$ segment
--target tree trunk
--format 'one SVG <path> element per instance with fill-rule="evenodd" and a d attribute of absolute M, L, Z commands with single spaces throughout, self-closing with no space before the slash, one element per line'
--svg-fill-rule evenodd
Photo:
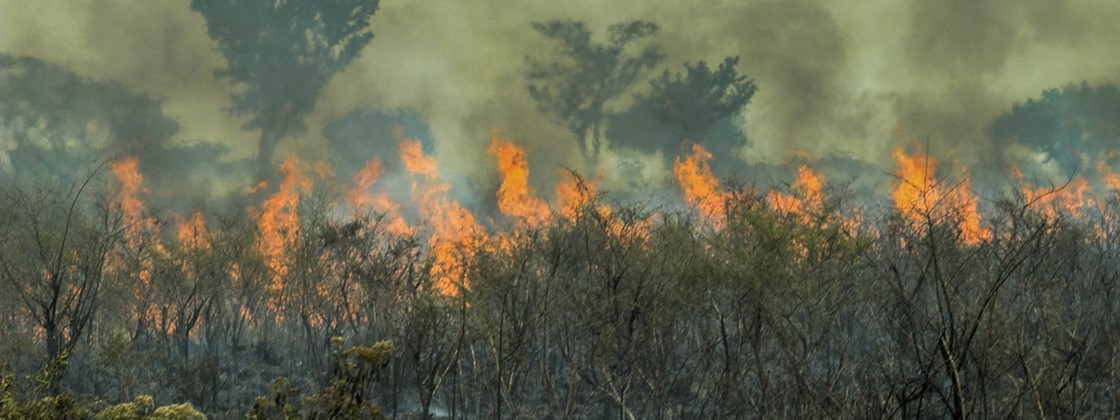
<path fill-rule="evenodd" d="M 46 339 L 47 361 L 52 361 L 59 356 L 61 349 L 61 340 L 62 342 L 61 334 L 58 330 L 57 326 L 52 322 L 44 325 Z"/>

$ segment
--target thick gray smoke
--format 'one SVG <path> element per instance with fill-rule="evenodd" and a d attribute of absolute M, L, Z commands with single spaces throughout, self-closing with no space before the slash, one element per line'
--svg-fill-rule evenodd
<path fill-rule="evenodd" d="M 1054 148 L 1029 138 L 1005 139 L 1015 129 L 989 129 L 997 118 L 1044 90 L 1086 81 L 1090 88 L 1120 84 L 1120 55 L 1113 51 L 1120 36 L 1120 2 L 1020 2 L 1012 0 L 884 2 L 842 1 L 656 1 L 606 4 L 598 1 L 530 2 L 502 0 L 467 2 L 383 2 L 369 24 L 376 36 L 349 65 L 331 78 L 316 97 L 305 120 L 308 129 L 278 144 L 277 157 L 295 154 L 307 160 L 338 161 L 339 126 L 377 124 L 378 115 L 411 115 L 427 127 L 444 175 L 459 187 L 486 184 L 495 170 L 485 149 L 493 129 L 528 149 L 533 183 L 546 196 L 562 165 L 595 175 L 600 168 L 585 167 L 572 134 L 540 113 L 526 89 L 526 57 L 547 58 L 555 47 L 532 30 L 529 22 L 562 19 L 583 21 L 601 42 L 610 23 L 641 19 L 660 25 L 654 39 L 666 56 L 648 76 L 684 72 L 683 64 L 704 61 L 713 66 L 727 57 L 740 57 L 737 70 L 757 83 L 758 91 L 731 127 L 710 138 L 711 148 L 741 165 L 727 165 L 723 174 L 750 172 L 753 165 L 780 165 L 799 153 L 885 172 L 892 171 L 891 149 L 906 142 L 928 144 L 932 154 L 969 166 L 1025 148 L 1040 151 Z M 65 68 L 87 81 L 115 83 L 136 94 L 158 98 L 162 114 L 179 126 L 164 140 L 173 147 L 206 143 L 227 162 L 255 156 L 260 132 L 242 129 L 249 118 L 227 115 L 233 97 L 244 89 L 214 75 L 230 65 L 207 31 L 206 19 L 183 2 L 41 1 L 0 0 L 0 53 L 30 57 Z M 604 189 L 672 187 L 665 146 L 660 154 L 609 146 L 601 161 Z M 349 166 L 375 155 L 393 155 L 388 145 L 372 141 L 365 147 L 352 142 L 343 147 Z M 648 92 L 650 84 L 643 80 L 609 107 L 615 112 L 626 112 L 636 95 Z M 1028 117 L 1018 116 L 1010 124 L 1033 124 Z"/>
<path fill-rule="evenodd" d="M 175 144 L 170 141 L 180 130 L 179 124 L 162 113 L 162 101 L 129 90 L 117 83 L 92 81 L 76 75 L 67 69 L 32 58 L 0 54 L 0 125 L 0 172 L 5 180 L 30 184 L 65 185 L 83 177 L 105 163 L 125 158 L 136 158 L 150 194 L 166 204 L 178 199 L 180 207 L 193 206 L 213 199 L 218 184 L 237 176 L 234 163 L 222 161 L 229 151 L 216 142 L 189 145 Z"/>

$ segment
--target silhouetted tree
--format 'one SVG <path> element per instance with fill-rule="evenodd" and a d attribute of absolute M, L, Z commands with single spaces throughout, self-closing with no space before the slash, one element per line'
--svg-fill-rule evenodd
<path fill-rule="evenodd" d="M 651 81 L 650 93 L 637 95 L 634 105 L 625 112 L 611 119 L 611 126 L 608 130 L 608 137 L 626 147 L 649 153 L 657 151 L 671 151 L 685 139 L 703 144 L 713 130 L 725 128 L 741 140 L 741 131 L 733 123 L 733 117 L 739 114 L 752 98 L 757 88 L 753 81 L 737 72 L 738 57 L 726 57 L 717 69 L 711 69 L 704 60 L 695 64 L 685 63 L 685 74 L 672 74 L 667 70 L 660 76 Z"/>
<path fill-rule="evenodd" d="M 192 0 L 191 6 L 206 18 L 209 35 L 216 40 L 229 65 L 217 75 L 246 85 L 246 89 L 234 95 L 232 113 L 252 115 L 244 128 L 261 130 L 257 165 L 262 178 L 270 170 L 272 156 L 279 140 L 293 131 L 305 128 L 303 119 L 313 108 L 315 99 L 332 75 L 346 66 L 357 57 L 361 49 L 372 40 L 373 34 L 368 27 L 369 21 L 378 8 L 378 0 L 283 0 L 279 1 L 265 0 L 237 1 L 229 0 Z"/>
<path fill-rule="evenodd" d="M 1046 159 L 1057 164 L 1068 174 L 1087 169 L 1081 159 L 1082 154 L 1094 157 L 1111 152 L 1120 136 L 1120 119 L 1116 118 L 1120 110 L 1120 88 L 1110 84 L 1093 87 L 1084 82 L 1080 84 L 1068 84 L 1062 87 L 1044 90 L 1039 98 L 1014 105 L 1011 110 L 996 117 L 988 128 L 988 134 L 998 143 L 1007 145 L 1018 144 L 1045 155 Z"/>
<path fill-rule="evenodd" d="M 611 115 L 610 102 L 618 98 L 636 83 L 643 74 L 659 63 L 663 56 L 658 45 L 648 45 L 636 51 L 632 44 L 655 34 L 658 29 L 656 24 L 643 21 L 632 21 L 613 24 L 608 27 L 607 43 L 592 42 L 591 33 L 582 22 L 554 20 L 545 22 L 533 22 L 532 26 L 541 35 L 556 42 L 561 59 L 556 61 L 542 61 L 530 59 L 526 75 L 530 82 L 527 89 L 541 110 L 549 115 L 553 121 L 569 130 L 577 137 L 579 147 L 585 158 L 594 159 L 598 157 L 605 120 Z"/>

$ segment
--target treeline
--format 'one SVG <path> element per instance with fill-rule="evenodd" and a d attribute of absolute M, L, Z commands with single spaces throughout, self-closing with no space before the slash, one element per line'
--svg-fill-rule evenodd
<path fill-rule="evenodd" d="M 1016 195 L 992 203 L 984 221 L 992 235 L 977 243 L 963 238 L 956 209 L 936 205 L 915 216 L 862 207 L 839 191 L 797 210 L 776 208 L 759 192 L 746 187 L 727 194 L 719 225 L 686 211 L 617 205 L 608 209 L 598 195 L 574 212 L 534 226 L 512 226 L 441 254 L 430 249 L 423 228 L 411 235 L 392 233 L 378 216 L 345 217 L 325 197 L 308 194 L 300 205 L 298 229 L 282 249 L 283 263 L 277 267 L 260 245 L 260 226 L 242 210 L 206 213 L 203 225 L 164 219 L 137 224 L 111 194 L 101 194 L 92 186 L 47 190 L 5 188 L 0 207 L 0 347 L 5 372 L 0 414 L 65 402 L 88 410 L 125 402 L 150 413 L 154 405 L 186 403 L 214 417 L 384 414 L 390 417 L 607 418 L 1021 417 L 1104 418 L 1120 415 L 1120 303 L 1120 235 L 1115 200 L 1095 215 L 1050 214 Z M 440 292 L 445 277 L 455 275 L 456 293 Z M 433 270 L 451 258 L 460 270 Z"/>

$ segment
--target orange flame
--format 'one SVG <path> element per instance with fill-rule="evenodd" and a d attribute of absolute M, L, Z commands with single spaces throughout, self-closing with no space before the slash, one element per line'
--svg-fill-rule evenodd
<path fill-rule="evenodd" d="M 941 192 L 936 186 L 934 166 L 937 162 L 930 157 L 920 154 L 912 156 L 906 154 L 900 147 L 894 149 L 893 156 L 898 166 L 900 180 L 892 195 L 896 207 L 905 215 L 913 219 L 919 218 L 927 214 L 940 197 Z"/>
<path fill-rule="evenodd" d="M 911 220 L 939 219 L 943 217 L 951 217 L 956 220 L 963 240 L 966 244 L 974 244 L 991 237 L 990 231 L 982 226 L 976 198 L 971 195 L 968 181 L 964 180 L 955 186 L 947 188 L 936 180 L 936 159 L 920 153 L 908 155 L 899 147 L 894 149 L 893 155 L 898 166 L 900 179 L 892 196 L 896 206 L 902 214 Z"/>
<path fill-rule="evenodd" d="M 1029 205 L 1036 206 L 1046 218 L 1054 219 L 1060 214 L 1067 214 L 1076 218 L 1082 216 L 1084 211 L 1090 208 L 1094 204 L 1091 195 L 1092 189 L 1086 179 L 1082 177 L 1076 177 L 1071 179 L 1064 185 L 1046 187 L 1034 185 L 1026 180 L 1021 170 L 1017 166 L 1011 165 L 1011 177 L 1019 182 L 1021 191 L 1025 200 Z M 1109 180 L 1106 174 L 1104 181 L 1108 184 Z"/>
<path fill-rule="evenodd" d="M 129 157 L 110 164 L 110 169 L 119 184 L 120 207 L 123 212 L 127 223 L 126 234 L 131 246 L 136 246 L 144 229 L 155 228 L 155 220 L 144 216 L 145 206 L 139 195 L 148 192 L 143 186 L 143 177 L 139 170 L 137 157 Z"/>
<path fill-rule="evenodd" d="M 372 211 L 384 214 L 388 222 L 387 227 L 390 232 L 400 235 L 409 235 L 413 232 L 400 213 L 400 208 L 384 192 L 373 192 L 369 190 L 384 172 L 384 168 L 379 158 L 375 155 L 367 163 L 355 176 L 353 181 L 354 187 L 346 193 L 351 207 L 355 212 Z"/>
<path fill-rule="evenodd" d="M 146 193 L 147 189 L 143 185 L 143 177 L 139 170 L 138 159 L 134 157 L 129 157 L 110 164 L 110 170 L 119 183 L 119 206 L 124 215 L 125 227 L 125 238 L 130 248 L 135 249 L 146 249 L 161 255 L 167 251 L 159 239 L 158 225 L 155 218 L 145 215 L 145 205 L 140 198 L 140 194 Z M 140 258 L 137 276 L 145 285 L 150 282 L 152 274 L 152 262 L 146 258 Z M 151 239 L 150 247 L 145 247 L 144 243 L 146 234 Z"/>
<path fill-rule="evenodd" d="M 771 208 L 784 213 L 798 215 L 803 221 L 807 221 L 809 216 L 805 213 L 823 207 L 823 191 L 824 176 L 815 172 L 806 165 L 802 165 L 799 169 L 797 178 L 791 186 L 794 194 L 790 194 L 775 190 L 770 192 L 767 196 L 767 200 Z"/>
<path fill-rule="evenodd" d="M 701 146 L 693 143 L 691 155 L 684 158 L 677 157 L 675 161 L 674 172 L 681 187 L 685 201 L 700 211 L 702 215 L 714 222 L 717 227 L 722 225 L 725 218 L 725 208 L 728 197 L 727 193 L 720 189 L 719 181 L 711 172 L 708 162 L 713 156 Z"/>
<path fill-rule="evenodd" d="M 416 140 L 404 138 L 399 129 L 397 135 L 402 137 L 399 152 L 402 161 L 412 177 L 411 188 L 413 201 L 417 204 L 420 216 L 431 224 L 431 231 L 429 235 L 429 245 L 433 258 L 433 265 L 430 272 L 437 290 L 447 296 L 456 296 L 460 289 L 468 287 L 464 264 L 469 256 L 465 254 L 476 248 L 483 233 L 473 214 L 447 196 L 451 186 L 439 178 L 437 160 L 424 154 L 420 142 Z"/>
<path fill-rule="evenodd" d="M 284 276 L 288 273 L 290 265 L 285 255 L 287 249 L 294 243 L 299 231 L 298 206 L 300 199 L 300 193 L 311 189 L 311 181 L 302 174 L 300 161 L 294 157 L 290 157 L 280 165 L 279 172 L 284 176 L 277 192 L 265 200 L 257 214 L 256 218 L 260 231 L 258 242 L 258 248 L 265 258 L 265 264 L 273 275 L 273 281 L 269 288 L 274 292 L 282 289 Z"/>
<path fill-rule="evenodd" d="M 192 249 L 210 250 L 210 243 L 206 236 L 207 232 L 205 217 L 201 211 L 197 211 L 193 213 L 191 218 L 184 221 L 178 226 L 177 236 L 180 243 Z"/>
<path fill-rule="evenodd" d="M 1114 173 L 1111 168 L 1104 159 L 1097 160 L 1096 169 L 1104 184 L 1108 191 L 1113 192 L 1120 191 L 1120 174 Z"/>
<path fill-rule="evenodd" d="M 529 172 L 524 150 L 508 141 L 502 140 L 493 134 L 489 147 L 489 153 L 498 158 L 498 166 L 502 179 L 497 195 L 499 209 L 503 214 L 512 218 L 521 223 L 536 226 L 549 221 L 551 214 L 548 205 L 535 195 L 529 184 Z"/>
<path fill-rule="evenodd" d="M 556 205 L 561 216 L 570 221 L 574 221 L 582 208 L 590 203 L 596 194 L 596 186 L 585 178 L 577 176 L 570 172 L 571 171 L 561 171 L 560 180 L 555 187 L 556 197 Z"/>

